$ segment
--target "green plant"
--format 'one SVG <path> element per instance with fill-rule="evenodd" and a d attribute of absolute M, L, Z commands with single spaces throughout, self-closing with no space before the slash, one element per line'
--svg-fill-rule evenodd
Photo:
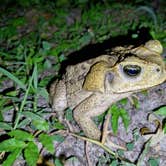
<path fill-rule="evenodd" d="M 60 141 L 64 139 L 55 135 L 50 136 L 49 132 L 51 128 L 56 128 L 57 121 L 53 124 L 46 120 L 44 116 L 46 113 L 43 108 L 38 105 L 38 99 L 41 97 L 45 98 L 46 101 L 48 101 L 48 93 L 45 87 L 47 82 L 43 82 L 39 80 L 39 75 L 43 70 L 41 67 L 43 62 L 45 61 L 44 57 L 49 51 L 51 47 L 48 42 L 42 42 L 43 47 L 39 49 L 38 53 L 35 52 L 35 47 L 28 48 L 28 47 L 19 46 L 16 53 L 22 57 L 14 57 L 26 62 L 18 63 L 16 68 L 13 68 L 13 63 L 7 67 L 9 70 L 13 69 L 17 71 L 13 74 L 7 70 L 2 67 L 0 69 L 1 76 L 2 81 L 7 79 L 12 81 L 14 83 L 14 87 L 17 87 L 6 93 L 3 93 L 0 97 L 2 98 L 1 103 L 0 126 L 1 130 L 3 130 L 7 136 L 9 137 L 0 143 L 0 150 L 1 154 L 5 154 L 6 160 L 3 161 L 2 166 L 8 166 L 13 164 L 15 160 L 23 155 L 27 163 L 31 166 L 35 166 L 40 154 L 38 147 L 38 142 L 41 142 L 43 146 L 48 152 L 52 154 L 54 153 L 53 140 Z M 14 120 L 10 122 L 5 122 L 3 114 L 14 108 L 13 112 L 14 116 Z M 5 105 L 7 99 L 11 101 L 12 105 Z M 2 55 L 6 56 L 5 59 L 9 58 L 7 56 L 12 57 L 8 54 L 3 53 Z M 28 125 L 32 130 L 26 130 Z M 45 68 L 49 67 L 48 63 Z M 19 67 L 19 70 L 16 69 Z"/>
<path fill-rule="evenodd" d="M 113 104 L 109 110 L 108 109 L 109 114 L 113 115 L 112 116 L 111 119 L 110 119 L 113 132 L 114 133 L 116 133 L 118 129 L 118 122 L 119 118 L 122 118 L 123 123 L 126 130 L 127 130 L 127 128 L 130 122 L 130 118 L 126 110 L 122 108 L 118 108 L 118 106 L 114 104 Z"/>
<path fill-rule="evenodd" d="M 166 117 L 166 106 L 164 106 L 155 111 L 156 116 L 157 115 L 160 115 Z M 165 134 L 166 132 L 166 123 L 164 121 L 163 128 Z"/>
<path fill-rule="evenodd" d="M 140 16 L 140 27 L 149 27 L 150 29 L 150 31 L 149 31 L 153 39 L 157 39 L 161 41 L 163 45 L 164 47 L 165 45 L 166 37 L 166 33 L 165 29 L 166 25 L 164 20 L 164 16 L 160 15 L 159 14 L 154 12 L 154 11 L 151 7 L 147 6 L 141 6 L 137 8 L 135 12 Z M 149 16 L 149 18 L 146 17 Z"/>

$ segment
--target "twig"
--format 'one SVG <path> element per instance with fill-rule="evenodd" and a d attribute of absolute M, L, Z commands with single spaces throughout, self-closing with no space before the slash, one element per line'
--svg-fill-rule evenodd
<path fill-rule="evenodd" d="M 92 166 L 92 165 L 88 152 L 89 143 L 90 142 L 86 141 L 85 148 L 85 152 L 88 164 L 88 166 Z"/>
<path fill-rule="evenodd" d="M 109 110 L 106 116 L 106 119 L 103 126 L 102 138 L 101 142 L 103 145 L 106 141 L 107 136 L 108 134 L 108 130 L 109 120 L 111 116 L 111 114 L 109 112 Z"/>
<path fill-rule="evenodd" d="M 68 134 L 83 140 L 86 141 L 93 143 L 99 146 L 109 153 L 116 157 L 117 158 L 118 157 L 119 158 L 116 153 L 115 153 L 112 151 L 106 146 L 100 142 L 96 140 L 91 139 L 86 137 L 80 136 L 76 134 L 72 133 L 70 133 Z"/>

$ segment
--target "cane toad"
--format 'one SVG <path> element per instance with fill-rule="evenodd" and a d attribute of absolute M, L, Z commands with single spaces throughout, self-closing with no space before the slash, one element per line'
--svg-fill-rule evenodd
<path fill-rule="evenodd" d="M 50 97 L 53 110 L 58 114 L 59 120 L 62 120 L 63 112 L 66 108 L 70 107 L 73 111 L 74 117 L 76 121 L 82 129 L 87 137 L 99 140 L 101 136 L 101 132 L 93 121 L 92 118 L 101 114 L 107 110 L 111 105 L 113 103 L 123 98 L 130 96 L 132 93 L 140 91 L 159 84 L 166 80 L 166 67 L 164 62 L 160 54 L 161 54 L 163 50 L 162 46 L 159 41 L 155 40 L 151 40 L 142 45 L 135 48 L 130 46 L 128 47 L 117 47 L 113 49 L 110 54 L 106 55 L 102 55 L 98 57 L 73 65 L 67 67 L 66 72 L 63 76 L 61 80 L 57 80 L 51 85 L 50 90 Z"/>

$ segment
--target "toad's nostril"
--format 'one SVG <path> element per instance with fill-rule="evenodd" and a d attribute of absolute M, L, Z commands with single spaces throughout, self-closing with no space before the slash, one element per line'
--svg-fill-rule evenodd
<path fill-rule="evenodd" d="M 160 68 L 156 68 L 156 72 L 160 72 Z"/>

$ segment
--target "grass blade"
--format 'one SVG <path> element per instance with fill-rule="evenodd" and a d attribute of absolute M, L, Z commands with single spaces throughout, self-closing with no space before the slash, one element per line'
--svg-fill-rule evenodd
<path fill-rule="evenodd" d="M 5 75 L 12 80 L 21 88 L 24 90 L 26 90 L 26 87 L 19 79 L 9 72 L 1 67 L 0 68 L 0 72 Z"/>

